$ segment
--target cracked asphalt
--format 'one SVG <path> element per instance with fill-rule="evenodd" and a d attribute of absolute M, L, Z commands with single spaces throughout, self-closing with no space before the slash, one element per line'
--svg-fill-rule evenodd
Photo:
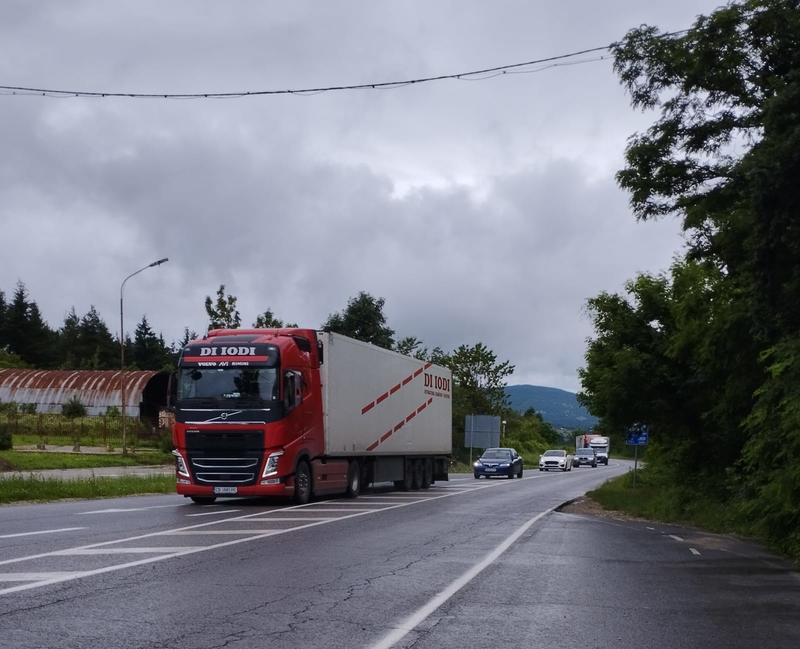
<path fill-rule="evenodd" d="M 483 560 L 526 521 L 586 492 L 611 475 L 628 470 L 623 462 L 611 462 L 613 466 L 562 473 L 526 472 L 525 479 L 484 481 L 461 475 L 426 492 L 399 493 L 376 488 L 354 502 L 342 499 L 297 510 L 278 502 L 228 500 L 212 507 L 197 507 L 174 495 L 0 507 L 0 646 L 17 649 L 54 648 L 199 649 L 379 647 L 383 638 Z M 486 568 L 407 630 L 395 646 L 440 649 L 510 645 L 526 647 L 704 647 L 800 647 L 800 580 L 789 566 L 753 545 L 691 530 L 566 512 L 552 512 L 539 519 Z M 119 569 L 112 564 L 131 560 L 118 552 L 137 552 L 135 559 L 173 551 L 175 545 L 201 549 Z M 280 531 L 268 536 L 247 536 L 247 529 L 267 528 Z M 318 520 L 295 530 L 284 518 Z M 34 580 L 65 573 L 72 576 L 58 583 Z M 390 509 L 353 513 L 338 510 L 377 509 L 385 500 Z M 29 590 L 13 590 L 16 584 L 33 584 Z"/>

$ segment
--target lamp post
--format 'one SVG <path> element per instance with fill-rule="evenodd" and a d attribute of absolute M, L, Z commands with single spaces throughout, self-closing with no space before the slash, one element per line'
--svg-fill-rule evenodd
<path fill-rule="evenodd" d="M 158 266 L 168 261 L 168 258 L 163 258 L 141 268 L 127 276 L 122 282 L 120 288 L 120 380 L 121 402 L 122 432 L 122 451 L 123 455 L 127 455 L 126 435 L 126 418 L 125 414 L 126 402 L 126 391 L 124 377 L 124 347 L 125 341 L 124 336 L 123 313 L 123 293 L 125 284 L 129 279 L 147 269 L 153 267 Z"/>
<path fill-rule="evenodd" d="M 506 426 L 507 422 L 506 420 L 502 420 L 501 422 L 502 426 L 502 438 L 505 438 Z"/>

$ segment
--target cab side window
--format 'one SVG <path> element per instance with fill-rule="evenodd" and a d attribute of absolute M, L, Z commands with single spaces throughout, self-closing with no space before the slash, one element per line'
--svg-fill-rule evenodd
<path fill-rule="evenodd" d="M 287 412 L 294 408 L 302 402 L 304 393 L 304 384 L 302 374 L 295 371 L 287 371 L 284 375 L 284 404 Z"/>

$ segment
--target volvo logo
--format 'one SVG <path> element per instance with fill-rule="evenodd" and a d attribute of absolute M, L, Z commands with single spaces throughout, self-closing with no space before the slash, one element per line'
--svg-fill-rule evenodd
<path fill-rule="evenodd" d="M 222 412 L 220 416 L 221 419 L 226 420 L 228 417 L 228 413 L 226 412 Z"/>

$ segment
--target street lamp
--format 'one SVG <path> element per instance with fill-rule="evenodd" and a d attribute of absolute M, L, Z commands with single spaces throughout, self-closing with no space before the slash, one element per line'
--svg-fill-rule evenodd
<path fill-rule="evenodd" d="M 147 269 L 153 267 L 158 266 L 168 261 L 168 258 L 162 258 L 143 267 L 127 276 L 122 282 L 120 288 L 120 380 L 121 402 L 122 428 L 122 451 L 123 455 L 127 455 L 126 437 L 126 419 L 125 415 L 126 401 L 126 393 L 125 384 L 123 376 L 124 370 L 124 344 L 123 305 L 123 293 L 125 284 L 129 279 Z"/>
<path fill-rule="evenodd" d="M 501 425 L 502 423 L 502 437 L 505 438 L 506 426 L 507 422 L 506 420 L 502 420 Z"/>

